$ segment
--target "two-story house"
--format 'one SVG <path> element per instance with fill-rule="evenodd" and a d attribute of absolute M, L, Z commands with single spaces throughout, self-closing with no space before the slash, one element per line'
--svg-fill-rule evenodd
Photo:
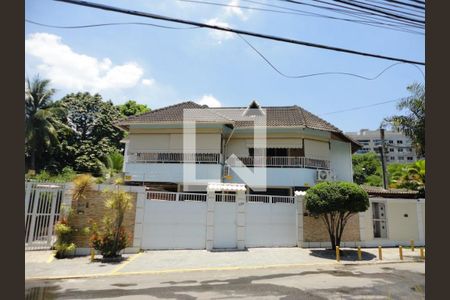
<path fill-rule="evenodd" d="M 187 153 L 183 146 L 183 113 L 187 110 L 208 110 L 208 106 L 202 106 L 193 102 L 185 102 L 159 109 L 123 120 L 117 125 L 129 133 L 125 141 L 125 160 L 123 169 L 128 184 L 144 184 L 151 190 L 162 190 L 176 192 L 188 191 L 184 183 L 188 182 L 191 187 L 197 185 L 197 191 L 206 191 L 205 181 L 200 182 L 202 177 L 212 182 L 246 183 L 238 176 L 239 170 L 236 157 L 248 168 L 265 168 L 265 178 L 267 185 L 266 194 L 292 196 L 295 190 L 301 190 L 321 180 L 331 180 L 352 181 L 352 153 L 358 149 L 359 145 L 334 126 L 297 105 L 262 107 L 253 100 L 248 107 L 231 107 L 214 108 L 214 112 L 209 114 L 207 118 L 197 123 L 195 135 L 195 151 Z M 246 111 L 246 109 L 261 110 L 265 118 L 266 134 L 265 149 L 254 148 L 254 123 L 235 119 L 230 111 Z M 187 162 L 194 165 L 196 178 L 183 178 L 183 168 Z M 248 193 L 265 193 L 260 191 L 249 189 Z M 265 152 L 265 157 L 260 154 Z"/>

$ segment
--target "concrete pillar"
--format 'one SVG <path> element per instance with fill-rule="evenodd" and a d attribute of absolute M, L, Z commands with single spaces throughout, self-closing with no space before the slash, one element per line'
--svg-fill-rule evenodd
<path fill-rule="evenodd" d="M 366 212 L 362 212 L 358 213 L 359 219 L 359 225 L 360 237 L 360 241 L 361 241 L 363 245 L 364 243 L 367 239 L 366 234 L 366 215 L 368 211 L 364 211 Z"/>
<path fill-rule="evenodd" d="M 237 248 L 242 250 L 246 248 L 245 238 L 246 228 L 246 198 L 245 191 L 237 191 L 236 195 L 237 215 Z"/>
<path fill-rule="evenodd" d="M 425 203 L 420 200 L 417 200 L 416 207 L 417 207 L 417 211 L 418 229 L 419 241 L 419 245 L 425 245 L 425 225 L 423 221 L 422 209 L 422 205 Z"/>
<path fill-rule="evenodd" d="M 147 194 L 144 187 L 134 187 L 136 194 L 137 192 L 137 197 L 135 207 L 136 210 L 135 219 L 134 235 L 133 242 L 133 248 L 136 248 L 141 249 L 142 245 L 143 232 L 143 228 L 145 208 L 146 194 Z"/>
<path fill-rule="evenodd" d="M 300 191 L 295 191 L 295 199 L 297 206 L 297 234 L 298 232 L 297 245 L 299 247 L 303 247 L 304 236 L 303 227 L 303 208 L 304 198 L 306 194 L 306 192 Z"/>
<path fill-rule="evenodd" d="M 207 209 L 206 240 L 206 250 L 212 250 L 214 245 L 214 215 L 215 195 L 215 191 L 207 191 Z"/>

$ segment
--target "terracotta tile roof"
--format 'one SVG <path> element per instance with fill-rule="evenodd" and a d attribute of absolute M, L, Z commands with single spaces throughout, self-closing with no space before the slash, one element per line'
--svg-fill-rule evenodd
<path fill-rule="evenodd" d="M 373 196 L 385 198 L 405 198 L 412 199 L 417 198 L 419 197 L 419 193 L 420 192 L 411 190 L 403 189 L 385 189 L 381 187 L 367 186 L 362 185 L 364 186 L 360 186 L 370 195 L 368 196 Z"/>
<path fill-rule="evenodd" d="M 274 127 L 303 127 L 334 132 L 342 132 L 341 130 L 324 120 L 304 109 L 295 105 L 293 106 L 282 106 L 278 107 L 274 106 L 266 107 L 261 107 L 266 110 L 267 122 L 267 126 Z M 183 121 L 183 109 L 202 109 L 209 108 L 205 105 L 200 105 L 194 102 L 188 101 L 158 109 L 139 115 L 130 117 L 121 121 L 116 125 L 123 126 L 134 124 L 174 123 L 179 123 Z M 243 127 L 252 126 L 254 122 L 237 121 L 233 123 L 232 117 L 227 111 L 227 109 L 245 109 L 245 107 L 223 107 L 217 109 L 225 111 L 223 116 L 217 114 L 217 121 L 223 121 L 227 119 L 238 127 Z"/>

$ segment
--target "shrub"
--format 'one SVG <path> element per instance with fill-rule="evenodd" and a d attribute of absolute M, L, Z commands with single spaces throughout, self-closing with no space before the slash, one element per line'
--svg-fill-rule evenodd
<path fill-rule="evenodd" d="M 54 229 L 57 238 L 55 243 L 53 246 L 56 251 L 55 258 L 63 258 L 74 254 L 76 246 L 73 242 L 73 234 L 74 230 L 70 225 L 70 221 L 73 214 L 71 208 L 62 207 L 62 210 L 60 220 L 55 224 Z"/>
<path fill-rule="evenodd" d="M 340 245 L 342 235 L 348 220 L 356 213 L 366 211 L 369 206 L 369 201 L 368 194 L 360 187 L 356 184 L 348 182 L 321 182 L 307 190 L 305 198 L 306 202 L 306 208 L 312 216 L 320 217 L 323 221 L 328 231 L 331 243 L 333 249 Z"/>
<path fill-rule="evenodd" d="M 124 228 L 122 225 L 126 211 L 132 208 L 130 194 L 118 188 L 113 191 L 105 191 L 106 198 L 105 205 L 107 212 L 103 220 L 102 228 L 99 230 L 96 224 L 93 225 L 91 231 L 92 233 L 90 239 L 90 246 L 101 253 L 104 258 L 118 257 L 121 250 L 125 249 L 129 245 L 128 236 Z"/>

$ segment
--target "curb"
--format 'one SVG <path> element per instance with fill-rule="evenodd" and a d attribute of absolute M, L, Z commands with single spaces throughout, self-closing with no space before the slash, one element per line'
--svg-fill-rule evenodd
<path fill-rule="evenodd" d="M 399 260 L 397 261 L 385 261 L 363 262 L 335 262 L 337 261 L 320 263 L 300 264 L 269 265 L 257 266 L 241 266 L 219 267 L 203 268 L 181 269 L 152 270 L 146 271 L 124 272 L 119 272 L 116 269 L 111 272 L 107 273 L 81 274 L 77 275 L 43 276 L 31 277 L 25 278 L 25 281 L 52 280 L 74 279 L 106 277 L 118 276 L 137 275 L 152 275 L 176 273 L 194 272 L 217 271 L 247 270 L 279 268 L 292 268 L 306 266 L 348 266 L 369 265 L 386 264 L 409 263 L 417 263 L 424 262 L 424 260 Z"/>

